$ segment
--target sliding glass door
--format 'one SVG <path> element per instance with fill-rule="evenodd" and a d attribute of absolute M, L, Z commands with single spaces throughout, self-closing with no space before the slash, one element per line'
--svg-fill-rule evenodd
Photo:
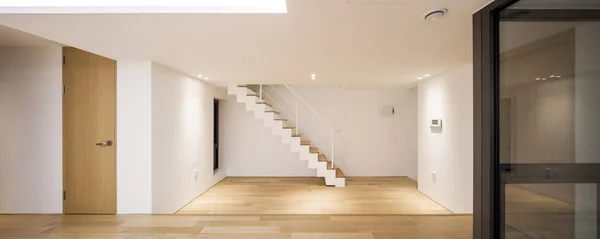
<path fill-rule="evenodd" d="M 475 201 L 480 200 L 475 206 L 475 238 L 546 239 L 598 239 L 600 175 L 600 0 L 526 0 L 514 1 L 500 0 L 493 3 L 474 15 L 475 65 L 475 138 L 476 142 L 475 157 Z"/>

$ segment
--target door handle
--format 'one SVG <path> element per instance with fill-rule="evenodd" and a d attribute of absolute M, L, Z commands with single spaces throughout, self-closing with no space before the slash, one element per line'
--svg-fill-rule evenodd
<path fill-rule="evenodd" d="M 113 145 L 113 141 L 111 140 L 107 140 L 109 141 L 101 142 L 96 143 L 97 146 L 111 146 Z"/>

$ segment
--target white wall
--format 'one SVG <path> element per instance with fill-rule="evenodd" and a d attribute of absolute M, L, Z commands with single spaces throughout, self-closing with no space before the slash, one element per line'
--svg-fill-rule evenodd
<path fill-rule="evenodd" d="M 418 190 L 454 213 L 472 213 L 473 203 L 472 197 L 473 189 L 473 70 L 472 64 L 468 64 L 445 74 L 420 82 L 418 88 Z M 430 120 L 440 118 L 443 126 L 441 132 L 430 127 Z M 432 174 L 435 170 L 436 179 L 434 182 Z"/>
<path fill-rule="evenodd" d="M 117 213 L 126 214 L 151 213 L 152 204 L 151 183 L 151 98 L 151 61 L 117 61 L 117 166 Z"/>
<path fill-rule="evenodd" d="M 341 91 L 338 87 L 316 86 L 291 86 L 302 98 L 336 127 L 335 143 L 335 154 L 336 160 L 346 175 L 351 176 L 407 176 L 416 180 L 417 174 L 417 133 L 416 129 L 417 97 L 417 92 L 415 88 L 407 90 L 389 89 L 347 88 Z M 391 117 L 383 117 L 379 116 L 380 107 L 386 105 L 395 107 L 395 114 Z M 328 132 L 327 128 L 321 124 L 311 128 L 320 131 Z M 310 115 L 307 109 L 302 110 L 310 120 L 316 120 L 315 116 Z M 322 140 L 327 145 L 328 139 Z"/>
<path fill-rule="evenodd" d="M 117 66 L 117 212 L 121 214 L 142 213 L 172 213 L 222 179 L 225 171 L 213 176 L 212 165 L 212 130 L 213 120 L 212 103 L 213 97 L 225 97 L 224 91 L 149 61 L 118 61 Z M 62 46 L 14 48 L 0 48 L 0 213 L 62 213 Z M 194 168 L 199 170 L 198 178 L 194 178 Z"/>
<path fill-rule="evenodd" d="M 225 100 L 220 102 L 221 110 L 221 135 L 220 143 L 222 151 L 220 155 L 227 169 L 227 176 L 316 176 L 316 170 L 312 169 L 308 169 L 308 162 L 299 160 L 298 153 L 294 153 L 290 152 L 289 145 L 281 143 L 281 136 L 274 136 L 270 127 L 265 127 L 262 119 L 255 119 L 253 112 L 246 111 L 245 104 L 237 102 L 235 96 L 230 96 Z"/>
<path fill-rule="evenodd" d="M 225 169 L 220 170 L 217 174 L 213 174 L 213 98 L 222 96 L 214 86 L 182 74 L 164 66 L 152 63 L 152 105 L 151 109 L 152 121 L 152 213 L 173 213 L 225 177 Z M 194 175 L 194 170 L 198 170 L 198 177 Z"/>
<path fill-rule="evenodd" d="M 347 176 L 406 176 L 417 179 L 417 133 L 416 129 L 417 95 L 416 89 L 404 90 L 390 89 L 346 89 L 341 92 L 339 87 L 327 86 L 291 86 L 302 98 L 336 127 L 335 142 L 335 161 Z M 233 96 L 227 103 L 228 140 L 222 147 L 234 147 L 225 153 L 230 176 L 314 176 L 315 172 L 307 169 L 306 162 L 298 162 L 298 155 L 289 153 L 289 146 L 282 145 L 279 137 L 273 136 L 270 130 L 262 126 L 262 121 L 254 119 L 252 113 L 245 111 L 243 105 L 235 102 Z M 312 145 L 321 148 L 330 147 L 330 127 L 305 107 L 300 107 L 300 130 L 312 142 L 320 141 L 326 146 Z M 388 118 L 379 116 L 379 107 L 383 105 L 395 106 L 396 115 Z M 280 105 L 293 115 L 294 107 L 277 96 L 274 91 L 265 88 L 265 91 L 272 95 Z M 293 118 L 282 111 L 281 117 L 290 120 L 289 126 L 295 125 Z M 278 86 L 287 99 L 292 99 L 292 93 Z"/>
<path fill-rule="evenodd" d="M 0 213 L 62 213 L 62 50 L 60 46 L 46 46 L 48 47 L 14 48 L 0 48 Z"/>

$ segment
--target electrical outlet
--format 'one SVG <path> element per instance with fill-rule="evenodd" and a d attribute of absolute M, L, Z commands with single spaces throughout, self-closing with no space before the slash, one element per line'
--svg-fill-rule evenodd
<path fill-rule="evenodd" d="M 432 179 L 433 183 L 436 183 L 437 180 L 436 177 L 437 176 L 435 171 L 432 171 Z"/>
<path fill-rule="evenodd" d="M 196 168 L 194 171 L 194 181 L 198 181 L 198 171 Z"/>

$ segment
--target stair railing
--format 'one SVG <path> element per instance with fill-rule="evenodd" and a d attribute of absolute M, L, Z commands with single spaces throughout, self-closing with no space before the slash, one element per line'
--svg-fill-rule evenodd
<path fill-rule="evenodd" d="M 324 144 L 319 140 L 311 137 L 310 141 L 316 143 L 320 149 L 328 152 L 333 168 L 335 168 L 335 156 L 334 152 L 335 146 L 335 128 L 331 122 L 324 117 L 308 103 L 295 91 L 288 85 L 284 85 L 285 89 L 287 89 L 290 94 L 284 94 L 280 89 L 270 84 L 268 89 L 272 89 L 275 94 L 271 95 L 265 91 L 265 87 L 261 84 L 259 87 L 259 97 L 264 100 L 267 99 L 276 106 L 287 115 L 294 120 L 296 134 L 299 134 L 301 125 L 300 124 L 300 114 L 302 113 L 300 110 L 300 106 L 307 108 L 310 112 L 318 117 L 325 125 L 330 134 L 329 145 Z M 275 95 L 283 99 L 288 105 L 294 109 L 292 113 L 286 110 L 286 108 L 275 99 Z M 304 122 L 308 122 L 304 125 L 310 124 L 310 119 L 303 119 L 306 117 L 302 117 Z M 304 128 L 308 131 L 308 126 Z"/>

